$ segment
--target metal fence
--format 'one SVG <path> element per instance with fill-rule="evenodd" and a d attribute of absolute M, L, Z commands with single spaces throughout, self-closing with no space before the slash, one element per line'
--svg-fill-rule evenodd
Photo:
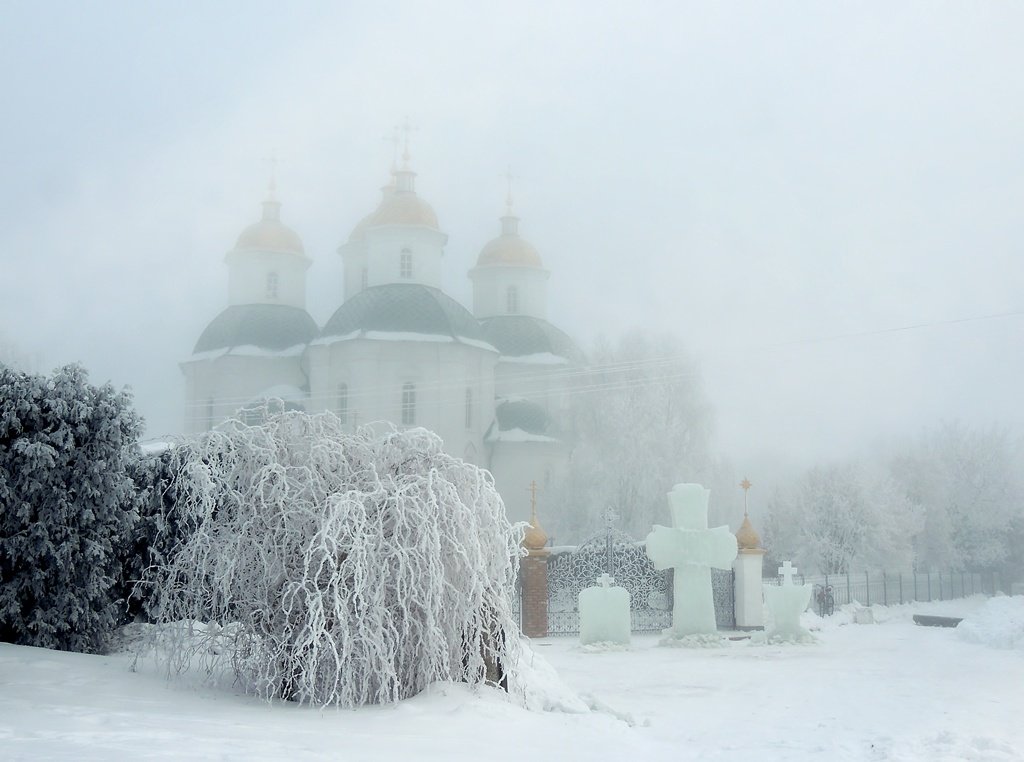
<path fill-rule="evenodd" d="M 1000 587 L 999 573 L 958 572 L 954 571 L 925 573 L 907 572 L 866 572 L 825 575 L 794 575 L 794 584 L 811 584 L 825 588 L 831 587 L 834 603 L 836 607 L 852 602 L 867 605 L 877 604 L 888 605 L 919 601 L 949 600 L 976 594 L 993 595 Z M 782 578 L 765 576 L 764 584 L 781 584 Z M 817 603 L 812 599 L 812 607 L 817 609 Z"/>

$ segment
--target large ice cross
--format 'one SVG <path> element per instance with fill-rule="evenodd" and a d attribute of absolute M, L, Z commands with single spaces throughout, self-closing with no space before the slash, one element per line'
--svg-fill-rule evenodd
<path fill-rule="evenodd" d="M 778 574 L 784 578 L 783 583 L 785 585 L 792 585 L 794 575 L 798 572 L 798 568 L 792 566 L 791 562 L 787 560 L 783 564 L 778 570 Z"/>
<path fill-rule="evenodd" d="M 675 638 L 693 634 L 714 634 L 717 630 L 710 568 L 730 569 L 737 555 L 737 541 L 725 525 L 709 530 L 707 520 L 708 490 L 697 484 L 677 484 L 668 495 L 673 528 L 655 525 L 646 542 L 647 554 L 657 570 L 674 569 L 674 590 L 673 621 L 670 634 Z"/>

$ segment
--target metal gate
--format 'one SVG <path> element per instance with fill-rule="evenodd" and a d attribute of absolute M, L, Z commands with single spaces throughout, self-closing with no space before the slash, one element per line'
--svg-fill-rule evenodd
<path fill-rule="evenodd" d="M 548 633 L 552 635 L 570 635 L 579 633 L 578 596 L 581 590 L 595 585 L 598 577 L 606 572 L 615 579 L 615 583 L 628 591 L 630 596 L 631 627 L 633 632 L 658 632 L 671 626 L 673 594 L 673 570 L 657 571 L 648 557 L 644 544 L 609 526 L 604 534 L 596 535 L 573 549 L 561 553 L 553 552 L 548 559 Z M 721 629 L 732 629 L 735 625 L 734 602 L 734 574 L 732 570 L 712 569 L 712 583 L 717 626 Z"/>

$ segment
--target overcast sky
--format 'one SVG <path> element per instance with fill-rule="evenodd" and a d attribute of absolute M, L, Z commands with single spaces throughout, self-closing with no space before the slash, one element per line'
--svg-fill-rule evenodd
<path fill-rule="evenodd" d="M 43 370 L 78 359 L 95 380 L 131 385 L 152 437 L 181 429 L 184 391 L 179 367 L 204 327 L 227 303 L 227 270 L 222 259 L 243 227 L 257 219 L 275 148 L 283 220 L 299 232 L 312 258 L 308 307 L 321 325 L 340 303 L 341 267 L 335 249 L 376 203 L 392 158 L 385 134 L 407 114 L 417 126 L 411 146 L 419 193 L 433 205 L 447 234 L 446 291 L 469 305 L 468 271 L 484 243 L 499 232 L 506 166 L 512 164 L 522 234 L 536 245 L 551 272 L 549 318 L 586 346 L 600 333 L 615 336 L 634 326 L 676 332 L 699 358 L 718 419 L 718 448 L 740 468 L 767 453 L 809 462 L 873 449 L 944 419 L 1022 426 L 1023 324 L 1024 292 L 1024 4 L 1003 2 L 929 3 L 281 3 L 0 3 L 1 156 L 0 195 L 0 332 L 23 351 L 41 353 Z"/>

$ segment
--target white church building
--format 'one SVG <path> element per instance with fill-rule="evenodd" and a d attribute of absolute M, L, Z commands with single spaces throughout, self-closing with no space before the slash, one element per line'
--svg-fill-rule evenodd
<path fill-rule="evenodd" d="M 535 247 L 520 236 L 510 200 L 499 236 L 484 245 L 469 275 L 473 289 L 472 312 L 445 293 L 441 279 L 441 261 L 448 238 L 431 206 L 415 193 L 415 175 L 406 164 L 393 174 L 377 208 L 358 223 L 338 250 L 345 268 L 338 307 L 324 326 L 318 326 L 306 309 L 306 279 L 312 263 L 298 234 L 283 223 L 272 186 L 260 220 L 244 229 L 225 258 L 228 269 L 228 306 L 203 330 L 190 357 L 180 364 L 186 381 L 186 432 L 201 432 L 274 399 L 310 412 L 331 410 L 350 428 L 387 422 L 399 427 L 422 426 L 439 434 L 451 454 L 491 470 L 512 521 L 529 519 L 529 485 L 534 480 L 543 489 L 565 467 L 571 446 L 566 407 L 572 371 L 583 359 L 573 340 L 546 320 L 548 273 Z"/>

